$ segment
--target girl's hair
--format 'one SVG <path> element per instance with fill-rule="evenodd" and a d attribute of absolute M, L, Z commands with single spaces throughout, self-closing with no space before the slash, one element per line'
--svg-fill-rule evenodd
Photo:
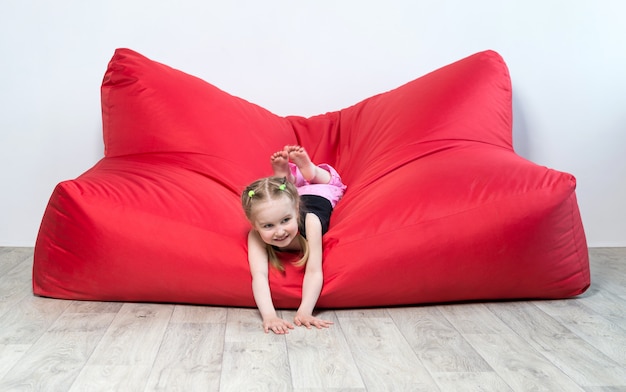
<path fill-rule="evenodd" d="M 302 215 L 300 212 L 300 198 L 296 187 L 284 177 L 279 177 L 274 176 L 260 179 L 246 187 L 241 196 L 242 207 L 247 218 L 252 224 L 254 221 L 254 206 L 265 201 L 278 199 L 282 197 L 288 197 L 293 204 L 298 215 L 296 218 L 298 223 L 298 228 L 303 226 Z M 294 264 L 299 267 L 305 265 L 308 259 L 309 253 L 308 241 L 298 232 L 298 237 L 303 253 L 301 259 Z M 279 270 L 284 272 L 284 268 L 274 249 L 271 245 L 266 244 L 270 264 Z"/>

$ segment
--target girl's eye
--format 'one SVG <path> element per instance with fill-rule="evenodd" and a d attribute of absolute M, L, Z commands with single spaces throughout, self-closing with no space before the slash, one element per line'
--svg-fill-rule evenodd
<path fill-rule="evenodd" d="M 287 218 L 283 219 L 282 223 L 287 223 L 292 219 L 290 218 Z"/>

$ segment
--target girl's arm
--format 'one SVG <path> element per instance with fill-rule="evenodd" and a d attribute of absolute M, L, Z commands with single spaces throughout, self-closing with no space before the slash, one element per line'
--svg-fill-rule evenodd
<path fill-rule="evenodd" d="M 267 334 L 271 329 L 274 333 L 281 334 L 288 333 L 288 330 L 295 328 L 292 324 L 278 317 L 273 304 L 270 291 L 268 273 L 269 267 L 267 251 L 264 243 L 255 231 L 251 230 L 248 236 L 248 256 L 252 280 L 252 288 L 254 298 L 263 320 L 263 328 Z"/>
<path fill-rule="evenodd" d="M 323 283 L 322 256 L 322 227 L 319 219 L 315 214 L 308 213 L 305 217 L 305 224 L 306 236 L 309 246 L 310 252 L 305 271 L 303 283 L 301 304 L 294 319 L 295 324 L 299 326 L 303 325 L 310 329 L 312 325 L 321 328 L 328 327 L 333 322 L 326 320 L 322 320 L 312 316 L 312 314 L 322 289 Z"/>

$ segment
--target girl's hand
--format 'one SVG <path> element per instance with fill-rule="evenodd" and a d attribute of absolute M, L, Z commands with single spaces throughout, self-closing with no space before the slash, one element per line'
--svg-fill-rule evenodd
<path fill-rule="evenodd" d="M 308 314 L 298 312 L 294 318 L 294 323 L 298 326 L 304 326 L 309 329 L 313 326 L 319 329 L 323 328 L 327 328 L 334 323 L 328 320 L 323 320 Z"/>
<path fill-rule="evenodd" d="M 289 329 L 293 329 L 294 328 L 293 324 L 292 324 L 287 321 L 277 317 L 274 317 L 263 321 L 263 326 L 265 333 L 269 333 L 270 330 L 276 334 L 285 334 L 289 333 Z"/>

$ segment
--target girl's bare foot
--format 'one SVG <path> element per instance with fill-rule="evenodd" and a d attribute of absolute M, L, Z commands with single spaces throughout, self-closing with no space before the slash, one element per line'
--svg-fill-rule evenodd
<path fill-rule="evenodd" d="M 296 165 L 306 180 L 312 183 L 329 183 L 331 178 L 329 173 L 313 164 L 305 149 L 300 146 L 285 146 L 284 150 L 288 155 L 289 159 Z"/>
<path fill-rule="evenodd" d="M 287 151 L 283 150 L 274 153 L 271 157 L 271 162 L 273 171 L 275 176 L 284 177 L 290 178 L 290 172 L 288 163 L 289 161 L 289 156 Z"/>

